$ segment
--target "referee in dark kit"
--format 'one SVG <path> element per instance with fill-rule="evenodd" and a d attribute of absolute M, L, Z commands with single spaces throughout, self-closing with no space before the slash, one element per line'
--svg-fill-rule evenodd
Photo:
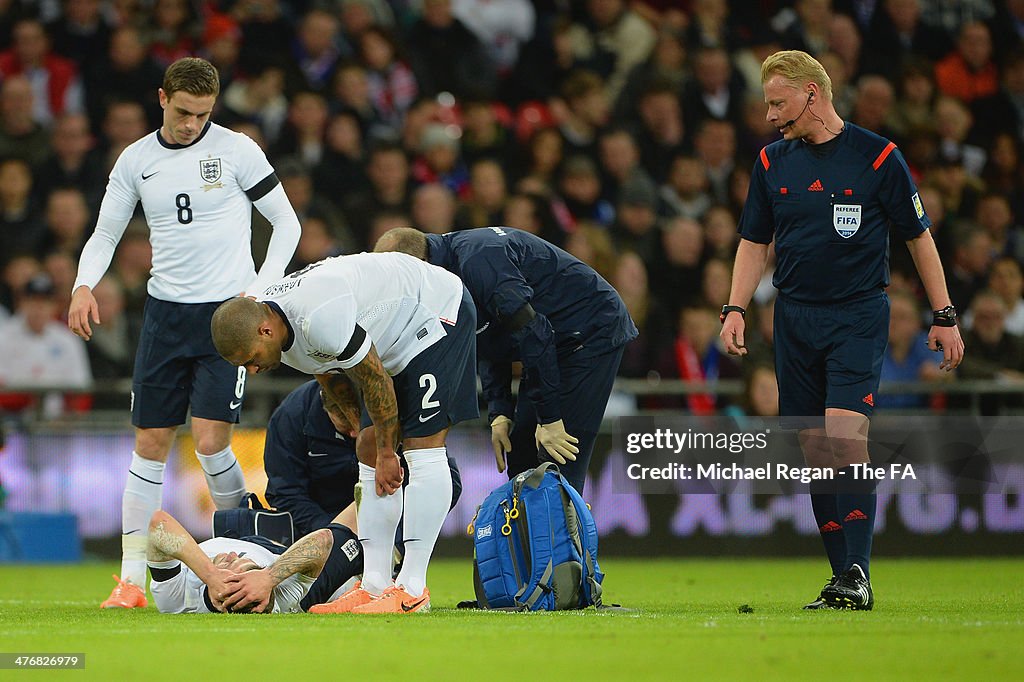
<path fill-rule="evenodd" d="M 874 481 L 854 480 L 852 465 L 869 462 L 867 436 L 888 335 L 889 233 L 894 230 L 907 244 L 935 314 L 927 339 L 930 349 L 943 352 L 940 368 L 952 371 L 962 360 L 964 348 L 927 217 L 903 156 L 893 142 L 841 119 L 832 103 L 831 80 L 820 63 L 803 51 L 780 51 L 765 59 L 761 71 L 768 119 L 784 137 L 759 151 L 739 227 L 741 238 L 736 257 L 729 305 L 723 306 L 721 338 L 731 354 L 746 355 L 744 313 L 764 270 L 772 241 L 777 259 L 773 282 L 779 293 L 774 313 L 776 370 L 783 426 L 796 429 L 807 465 L 835 469 L 835 480 L 814 481 L 810 489 L 813 511 L 833 573 L 817 599 L 804 608 L 848 608 L 868 610 L 873 606 L 869 564 L 876 508 Z"/>

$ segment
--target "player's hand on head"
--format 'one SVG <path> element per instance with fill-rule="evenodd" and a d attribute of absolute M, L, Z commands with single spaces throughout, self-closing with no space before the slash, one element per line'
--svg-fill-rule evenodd
<path fill-rule="evenodd" d="M 223 600 L 224 607 L 228 610 L 235 611 L 247 611 L 260 613 L 264 612 L 269 605 L 274 585 L 273 580 L 268 571 L 260 569 L 231 574 L 225 580 L 227 592 Z"/>
<path fill-rule="evenodd" d="M 720 333 L 720 337 L 724 345 L 727 352 L 732 355 L 746 355 L 748 351 L 745 345 L 745 320 L 743 316 L 738 314 L 730 314 L 725 317 Z"/>
<path fill-rule="evenodd" d="M 375 469 L 376 489 L 377 495 L 381 497 L 395 493 L 401 488 L 404 475 L 398 456 L 394 452 L 388 453 L 378 452 Z"/>
<path fill-rule="evenodd" d="M 939 368 L 948 372 L 953 370 L 962 362 L 965 350 L 964 344 L 958 326 L 947 327 L 931 326 L 928 337 L 928 347 L 934 351 L 943 353 L 943 358 L 940 363 Z"/>
<path fill-rule="evenodd" d="M 497 469 L 498 472 L 504 472 L 506 467 L 506 456 L 511 451 L 510 432 L 512 425 L 512 420 L 505 415 L 499 415 L 491 422 L 491 441 L 495 456 Z"/>
<path fill-rule="evenodd" d="M 236 574 L 228 569 L 218 567 L 213 572 L 209 579 L 206 581 L 208 594 L 213 605 L 218 611 L 225 612 L 229 609 L 224 604 L 226 598 L 234 592 L 235 588 L 229 584 L 228 580 Z"/>
<path fill-rule="evenodd" d="M 577 438 L 567 433 L 562 420 L 560 419 L 549 424 L 539 424 L 535 432 L 535 438 L 539 455 L 546 451 L 555 462 L 561 465 L 569 461 L 574 461 L 579 451 L 575 444 L 579 442 Z"/>
<path fill-rule="evenodd" d="M 90 320 L 96 324 L 100 324 L 98 304 L 89 286 L 82 285 L 74 291 L 69 308 L 68 317 L 68 325 L 72 332 L 84 339 L 89 340 L 92 334 Z"/>

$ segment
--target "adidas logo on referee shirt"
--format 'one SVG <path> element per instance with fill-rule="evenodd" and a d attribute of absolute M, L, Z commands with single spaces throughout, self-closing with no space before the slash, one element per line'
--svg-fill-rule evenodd
<path fill-rule="evenodd" d="M 817 179 L 808 187 L 808 191 L 823 191 L 823 186 L 820 180 L 821 179 Z"/>

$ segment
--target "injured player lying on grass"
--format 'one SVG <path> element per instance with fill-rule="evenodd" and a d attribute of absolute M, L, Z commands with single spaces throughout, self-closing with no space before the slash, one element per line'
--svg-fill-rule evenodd
<path fill-rule="evenodd" d="M 343 591 L 349 581 L 362 573 L 362 554 L 357 537 L 348 527 L 339 523 L 311 532 L 286 549 L 260 537 L 241 539 L 218 537 L 199 543 L 168 513 L 158 510 L 151 518 L 147 557 L 152 578 L 151 591 L 160 613 L 204 613 L 219 612 L 292 613 L 305 611 L 315 604 L 327 602 Z"/>

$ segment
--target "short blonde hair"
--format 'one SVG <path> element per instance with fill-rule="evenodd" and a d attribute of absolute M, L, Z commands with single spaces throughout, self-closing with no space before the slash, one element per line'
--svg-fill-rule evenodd
<path fill-rule="evenodd" d="M 783 50 L 775 53 L 766 58 L 761 67 L 761 79 L 763 84 L 773 75 L 778 75 L 801 88 L 812 81 L 820 87 L 822 95 L 831 102 L 832 96 L 832 84 L 829 76 L 821 63 L 809 54 L 798 50 Z"/>

